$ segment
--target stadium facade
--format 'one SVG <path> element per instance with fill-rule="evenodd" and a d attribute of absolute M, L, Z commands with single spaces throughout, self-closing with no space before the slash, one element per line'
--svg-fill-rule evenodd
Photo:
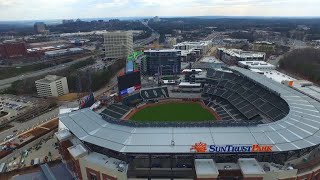
<path fill-rule="evenodd" d="M 120 119 L 129 112 L 131 108 L 121 104 L 113 104 L 110 112 L 98 114 L 88 109 L 84 109 L 66 114 L 60 115 L 59 130 L 56 135 L 60 145 L 59 149 L 64 161 L 78 179 L 222 179 L 243 179 L 247 180 L 274 179 L 290 180 L 301 179 L 311 179 L 318 180 L 320 176 L 319 158 L 313 159 L 306 163 L 296 165 L 294 162 L 308 154 L 318 157 L 320 140 L 320 102 L 287 86 L 278 83 L 248 70 L 235 67 L 230 67 L 228 71 L 208 71 L 202 94 L 202 101 L 217 112 L 221 117 L 220 121 L 197 123 L 139 123 Z M 149 88 L 146 93 L 140 93 L 142 100 L 169 98 L 167 93 L 161 94 Z"/>

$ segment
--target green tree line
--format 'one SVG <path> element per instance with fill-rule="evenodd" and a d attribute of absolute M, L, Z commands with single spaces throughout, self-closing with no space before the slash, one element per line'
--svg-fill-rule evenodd
<path fill-rule="evenodd" d="M 280 60 L 279 64 L 280 68 L 292 74 L 302 77 L 318 84 L 320 84 L 320 49 L 308 48 L 304 49 L 298 49 L 294 50 L 286 55 Z"/>

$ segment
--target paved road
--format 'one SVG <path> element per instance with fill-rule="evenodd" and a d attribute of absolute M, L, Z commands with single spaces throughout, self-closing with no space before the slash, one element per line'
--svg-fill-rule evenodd
<path fill-rule="evenodd" d="M 55 108 L 57 109 L 53 109 L 53 110 L 43 114 L 28 121 L 22 123 L 16 122 L 9 123 L 15 127 L 13 127 L 7 130 L 0 132 L 0 143 L 4 141 L 4 140 L 7 136 L 15 134 L 20 133 L 23 131 L 25 131 L 36 125 L 40 123 L 51 119 L 58 116 L 59 112 L 59 108 Z M 17 130 L 17 132 L 12 132 L 15 130 Z"/>
<path fill-rule="evenodd" d="M 152 32 L 151 36 L 145 39 L 139 40 L 138 39 L 135 43 L 134 41 L 134 47 L 138 47 L 143 46 L 149 44 L 160 37 L 159 33 L 158 33 L 148 25 L 148 22 L 140 22 L 144 25 L 152 31 Z"/>
<path fill-rule="evenodd" d="M 1 80 L 0 81 L 0 89 L 2 89 L 6 88 L 12 83 L 15 81 L 37 76 L 47 74 L 45 73 L 50 73 L 50 72 L 62 70 L 72 65 L 73 64 L 77 63 L 77 62 L 86 60 L 88 58 L 92 57 L 92 54 L 91 56 L 87 56 L 67 63 L 58 65 L 53 67 L 48 68 L 37 71 L 32 72 L 17 76 Z"/>
<path fill-rule="evenodd" d="M 143 46 L 149 44 L 160 37 L 160 35 L 156 33 L 151 33 L 153 34 L 149 37 L 145 39 L 136 41 L 134 44 L 134 47 L 138 47 Z"/>

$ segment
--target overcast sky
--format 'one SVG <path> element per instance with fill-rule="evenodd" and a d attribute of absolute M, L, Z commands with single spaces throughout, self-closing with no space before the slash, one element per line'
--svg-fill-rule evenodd
<path fill-rule="evenodd" d="M 82 18 L 96 18 L 144 16 L 320 16 L 320 0 L 0 0 L 0 20 L 22 20 L 55 19 Z"/>

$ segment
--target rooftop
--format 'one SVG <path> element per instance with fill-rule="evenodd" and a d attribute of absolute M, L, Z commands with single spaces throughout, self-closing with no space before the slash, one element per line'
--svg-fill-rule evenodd
<path fill-rule="evenodd" d="M 203 41 L 191 42 L 185 41 L 187 42 L 182 42 L 175 45 L 174 46 L 174 47 L 183 46 L 189 45 L 192 46 L 206 46 L 210 44 L 210 41 Z"/>
<path fill-rule="evenodd" d="M 192 71 L 197 72 L 202 72 L 202 70 L 200 69 L 185 69 L 181 72 L 194 72 Z"/>
<path fill-rule="evenodd" d="M 256 44 L 260 44 L 273 45 L 274 43 L 273 42 L 265 41 L 257 41 L 253 43 Z"/>
<path fill-rule="evenodd" d="M 297 80 L 293 78 L 276 70 L 267 70 L 269 71 L 264 71 L 264 76 L 277 82 L 280 83 L 283 81 L 288 81 Z"/>
<path fill-rule="evenodd" d="M 248 174 L 253 175 L 261 175 L 265 174 L 264 170 L 263 170 L 258 161 L 254 158 L 239 158 L 238 161 L 238 163 L 240 167 L 242 174 L 244 175 Z"/>
<path fill-rule="evenodd" d="M 85 160 L 91 162 L 95 162 L 93 163 L 98 164 L 103 167 L 110 169 L 122 171 L 126 171 L 128 167 L 127 168 L 127 164 L 124 164 L 126 163 L 122 161 L 114 158 L 105 156 L 105 155 L 94 152 L 91 152 L 83 158 Z"/>
<path fill-rule="evenodd" d="M 247 66 L 251 69 L 258 68 L 270 68 L 275 69 L 275 66 L 271 64 L 264 61 L 238 61 L 238 64 L 241 66 Z"/>
<path fill-rule="evenodd" d="M 157 127 L 133 127 L 107 122 L 98 114 L 88 109 L 84 109 L 65 114 L 60 115 L 60 120 L 76 137 L 82 141 L 87 142 L 109 149 L 120 152 L 129 153 L 190 153 L 190 147 L 196 143 L 201 141 L 209 145 L 213 144 L 218 146 L 229 145 L 250 145 L 254 144 L 263 145 L 272 145 L 272 152 L 278 152 L 302 149 L 315 146 L 320 143 L 320 102 L 317 101 L 287 86 L 276 82 L 261 75 L 257 76 L 257 74 L 249 70 L 237 67 L 231 67 L 230 69 L 245 76 L 277 93 L 288 103 L 290 110 L 288 115 L 284 118 L 275 122 L 247 127 L 169 127 L 165 128 Z M 171 145 L 174 138 L 175 146 Z"/>
<path fill-rule="evenodd" d="M 51 83 L 61 79 L 65 77 L 53 75 L 48 75 L 44 78 L 36 81 L 36 83 Z"/>
<path fill-rule="evenodd" d="M 197 178 L 216 178 L 218 176 L 219 172 L 216 163 L 212 160 L 214 159 L 195 159 L 195 167 Z"/>
<path fill-rule="evenodd" d="M 69 153 L 71 154 L 73 158 L 77 159 L 83 157 L 86 153 L 87 155 L 88 151 L 82 144 L 79 144 L 68 148 Z"/>
<path fill-rule="evenodd" d="M 240 49 L 230 49 L 222 48 L 218 48 L 218 50 L 222 51 L 227 54 L 231 56 L 233 56 L 241 58 L 261 58 L 265 56 L 266 54 L 262 52 L 245 51 L 244 51 Z"/>
<path fill-rule="evenodd" d="M 61 130 L 55 133 L 56 136 L 59 141 L 63 141 L 71 137 L 72 135 L 69 130 L 65 129 Z"/>
<path fill-rule="evenodd" d="M 150 49 L 148 50 L 144 50 L 145 53 L 156 52 L 180 52 L 178 50 L 174 49 Z"/>
<path fill-rule="evenodd" d="M 222 61 L 221 61 L 216 58 L 212 56 L 208 57 L 205 57 L 201 59 L 200 60 L 201 63 L 222 63 Z"/>

